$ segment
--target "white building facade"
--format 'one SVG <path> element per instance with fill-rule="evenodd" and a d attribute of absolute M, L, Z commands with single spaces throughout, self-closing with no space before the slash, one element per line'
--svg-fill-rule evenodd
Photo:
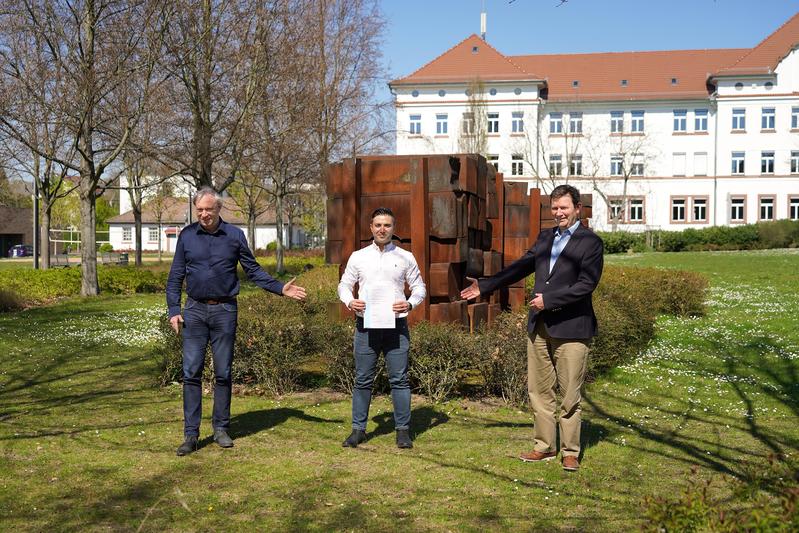
<path fill-rule="evenodd" d="M 601 230 L 616 228 L 634 231 L 740 224 L 787 218 L 799 220 L 799 13 L 754 48 L 553 55 L 505 56 L 474 34 L 409 76 L 390 82 L 396 105 L 397 154 L 480 152 L 509 180 L 524 181 L 547 192 L 556 184 L 569 183 L 594 196 L 592 226 Z"/>

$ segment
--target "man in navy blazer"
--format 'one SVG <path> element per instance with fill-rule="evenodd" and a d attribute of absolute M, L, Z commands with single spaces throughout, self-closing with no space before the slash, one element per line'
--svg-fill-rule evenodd
<path fill-rule="evenodd" d="M 550 194 L 552 215 L 558 226 L 540 233 L 534 245 L 520 258 L 492 277 L 479 280 L 467 278 L 471 284 L 460 293 L 463 298 L 472 299 L 518 281 L 532 273 L 536 273 L 533 299 L 529 302 L 528 335 L 528 390 L 535 419 L 535 443 L 533 451 L 520 454 L 520 459 L 529 462 L 547 461 L 557 457 L 556 441 L 559 428 L 563 469 L 575 472 L 579 467 L 581 415 L 581 392 L 591 340 L 597 333 L 597 322 L 592 303 L 592 294 L 598 283 L 603 269 L 603 244 L 601 238 L 580 223 L 580 192 L 571 185 L 559 185 Z M 557 424 L 556 419 L 556 393 L 559 388 L 562 397 Z"/>

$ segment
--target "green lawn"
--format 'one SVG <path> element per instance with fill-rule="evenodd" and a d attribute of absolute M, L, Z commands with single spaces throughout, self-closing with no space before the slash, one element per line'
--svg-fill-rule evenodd
<path fill-rule="evenodd" d="M 579 473 L 564 473 L 558 463 L 526 464 L 516 460 L 517 453 L 531 449 L 532 421 L 528 413 L 489 402 L 462 400 L 432 406 L 416 396 L 413 410 L 414 450 L 400 451 L 394 446 L 390 402 L 382 396 L 373 403 L 368 442 L 355 450 L 341 448 L 340 442 L 349 432 L 349 398 L 319 390 L 278 399 L 236 395 L 233 400 L 234 449 L 222 450 L 209 441 L 210 421 L 204 419 L 202 449 L 183 459 L 173 453 L 182 436 L 180 387 L 156 388 L 155 319 L 163 309 L 162 295 L 68 300 L 54 306 L 0 316 L 0 520 L 4 530 L 113 531 L 310 530 L 572 530 L 623 531 L 642 527 L 642 498 L 648 495 L 677 496 L 691 480 L 710 479 L 713 496 L 729 497 L 729 477 L 743 478 L 764 465 L 770 453 L 795 454 L 799 440 L 799 252 L 777 250 L 758 252 L 646 254 L 608 257 L 607 263 L 689 269 L 707 273 L 712 284 L 708 317 L 697 319 L 660 318 L 657 338 L 640 360 L 586 386 L 584 405 L 585 454 Z"/>

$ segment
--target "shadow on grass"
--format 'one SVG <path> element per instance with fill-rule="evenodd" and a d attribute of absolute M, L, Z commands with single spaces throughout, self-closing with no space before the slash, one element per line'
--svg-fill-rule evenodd
<path fill-rule="evenodd" d="M 411 433 L 412 437 L 417 437 L 426 431 L 449 421 L 449 415 L 438 411 L 432 406 L 422 406 L 414 408 L 411 412 Z M 370 438 L 393 433 L 395 430 L 394 416 L 392 411 L 387 411 L 371 418 L 378 425 L 370 436 Z"/>

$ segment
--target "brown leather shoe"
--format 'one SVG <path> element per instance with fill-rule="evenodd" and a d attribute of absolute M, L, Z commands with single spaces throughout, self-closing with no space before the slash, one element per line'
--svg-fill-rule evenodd
<path fill-rule="evenodd" d="M 572 455 L 564 456 L 562 460 L 562 466 L 564 470 L 569 471 L 576 471 L 579 469 L 580 465 L 577 457 Z"/>
<path fill-rule="evenodd" d="M 557 453 L 556 451 L 546 452 L 534 451 L 521 453 L 519 457 L 523 462 L 531 462 L 548 461 L 556 457 Z"/>

